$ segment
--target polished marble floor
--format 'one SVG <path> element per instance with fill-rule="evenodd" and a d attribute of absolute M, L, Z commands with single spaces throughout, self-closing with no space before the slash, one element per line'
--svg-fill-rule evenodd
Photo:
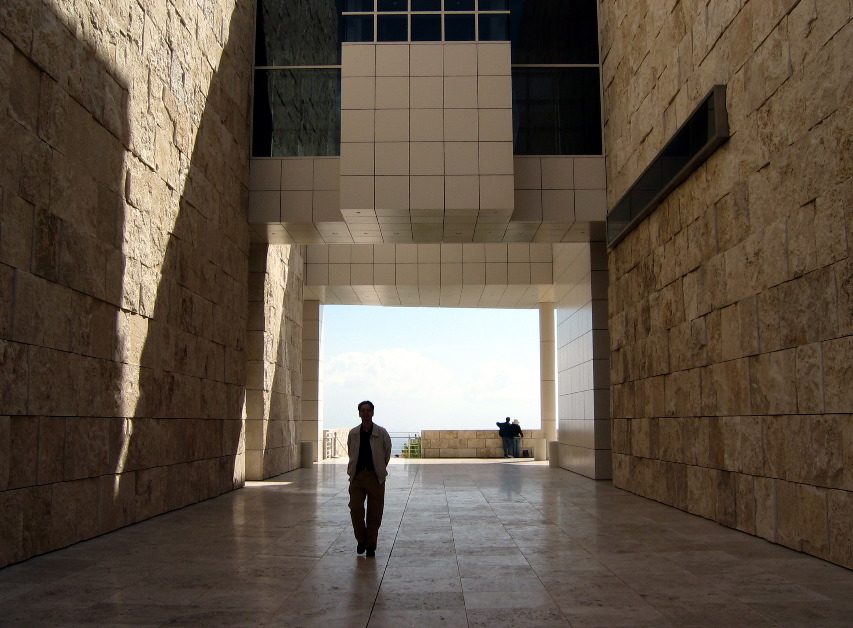
<path fill-rule="evenodd" d="M 347 480 L 343 463 L 327 463 L 301 469 L 65 549 L 0 570 L 0 626 L 201 626 L 444 627 L 739 626 L 853 626 L 853 572 L 613 488 L 609 482 L 595 482 L 539 461 L 393 461 L 387 487 L 385 516 L 375 560 L 356 555 L 347 509 Z"/>

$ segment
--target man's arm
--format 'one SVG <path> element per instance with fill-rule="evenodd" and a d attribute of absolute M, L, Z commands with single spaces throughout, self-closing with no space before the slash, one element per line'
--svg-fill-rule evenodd
<path fill-rule="evenodd" d="M 383 429 L 383 438 L 385 453 L 385 461 L 386 467 L 389 462 L 391 457 L 391 450 L 392 446 L 390 436 L 387 430 Z"/>
<path fill-rule="evenodd" d="M 357 459 L 358 455 L 358 443 L 356 442 L 358 438 L 358 434 L 355 430 L 351 430 L 348 435 L 347 443 L 348 453 L 348 457 L 351 459 Z"/>

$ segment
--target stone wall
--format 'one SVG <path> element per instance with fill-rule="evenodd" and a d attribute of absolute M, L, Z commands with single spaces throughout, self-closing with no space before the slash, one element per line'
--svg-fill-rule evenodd
<path fill-rule="evenodd" d="M 496 427 L 490 430 L 421 430 L 423 458 L 503 458 L 503 451 L 502 442 Z M 531 458 L 534 454 L 534 446 L 545 436 L 541 430 L 523 430 L 525 436 L 522 440 L 522 450 L 527 449 Z"/>
<path fill-rule="evenodd" d="M 248 0 L 196 3 L 174 0 L 76 2 L 57 0 L 4 0 L 0 5 L 0 410 L 0 567 L 229 490 L 243 483 L 243 412 L 248 251 L 247 206 L 248 104 L 254 3 Z"/>
<path fill-rule="evenodd" d="M 613 206 L 715 83 L 726 84 L 731 138 L 609 255 L 614 484 L 777 543 L 853 568 L 853 349 L 853 228 L 851 163 L 853 128 L 853 33 L 849 3 L 806 0 L 600 2 L 609 207 Z"/>
<path fill-rule="evenodd" d="M 249 295 L 249 321 L 247 341 L 246 440 L 246 480 L 260 480 L 298 468 L 300 464 L 299 444 L 302 413 L 302 341 L 304 246 L 252 244 L 250 256 Z"/>

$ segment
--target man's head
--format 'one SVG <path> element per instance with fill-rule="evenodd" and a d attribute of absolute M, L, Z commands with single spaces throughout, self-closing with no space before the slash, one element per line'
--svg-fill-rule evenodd
<path fill-rule="evenodd" d="M 510 417 L 506 417 L 506 418 L 505 422 L 508 423 L 510 423 L 510 419 L 511 421 Z"/>
<path fill-rule="evenodd" d="M 374 404 L 370 401 L 365 401 L 359 402 L 358 407 L 359 415 L 363 423 L 368 423 L 372 422 L 372 418 L 374 413 Z"/>
<path fill-rule="evenodd" d="M 518 425 L 519 423 L 520 422 L 516 419 L 511 422 L 515 425 Z"/>

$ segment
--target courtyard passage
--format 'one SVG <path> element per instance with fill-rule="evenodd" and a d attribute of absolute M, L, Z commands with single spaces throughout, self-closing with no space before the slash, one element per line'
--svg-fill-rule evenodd
<path fill-rule="evenodd" d="M 749 626 L 850 626 L 853 615 L 853 572 L 612 487 L 539 462 L 512 460 L 391 460 L 384 521 L 375 559 L 357 555 L 349 519 L 346 470 L 342 460 L 300 469 L 61 550 L 0 570 L 0 626 L 205 626 L 431 627 Z"/>

